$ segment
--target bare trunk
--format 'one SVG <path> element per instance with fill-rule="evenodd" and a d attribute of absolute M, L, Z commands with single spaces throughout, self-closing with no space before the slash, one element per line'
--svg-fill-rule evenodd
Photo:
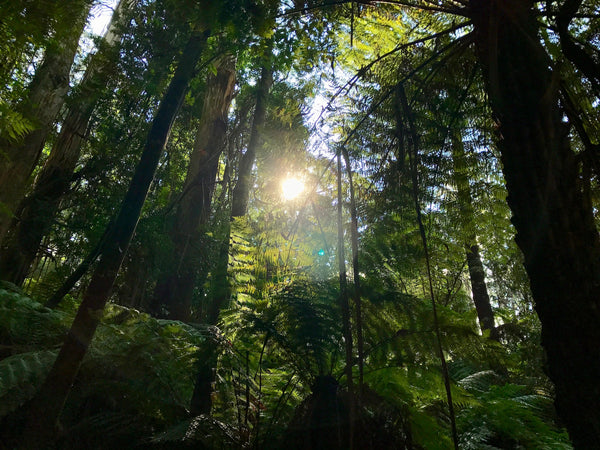
<path fill-rule="evenodd" d="M 48 159 L 36 179 L 32 192 L 22 201 L 17 209 L 17 219 L 13 223 L 3 243 L 3 247 L 1 251 L 0 272 L 4 278 L 20 286 L 29 272 L 43 238 L 51 228 L 62 197 L 68 190 L 81 151 L 81 147 L 86 134 L 91 115 L 103 89 L 106 85 L 110 73 L 116 59 L 115 48 L 120 38 L 120 31 L 124 18 L 133 0 L 121 0 L 102 43 L 98 54 L 94 56 L 88 67 L 67 115 L 61 127 L 61 132 L 51 151 Z"/>
<path fill-rule="evenodd" d="M 257 151 L 262 142 L 261 135 L 262 129 L 264 125 L 266 113 L 267 99 L 273 80 L 273 74 L 270 67 L 263 67 L 259 84 L 257 89 L 255 110 L 253 118 L 250 137 L 247 150 L 241 159 L 238 174 L 238 180 L 233 191 L 232 208 L 231 217 L 237 217 L 244 216 L 247 212 L 250 192 L 253 180 L 252 175 L 252 169 L 256 156 Z"/>
<path fill-rule="evenodd" d="M 516 240 L 523 253 L 537 312 L 542 324 L 542 343 L 546 352 L 548 373 L 555 385 L 557 411 L 565 423 L 576 448 L 586 449 L 599 448 L 600 436 L 600 326 L 600 240 L 594 224 L 592 209 L 584 198 L 577 157 L 570 148 L 568 131 L 559 108 L 558 81 L 548 69 L 549 60 L 538 38 L 532 0 L 474 0 L 471 6 L 477 47 L 486 78 L 491 105 L 499 125 L 500 139 L 498 145 L 501 152 L 510 205 L 517 234 Z"/>
<path fill-rule="evenodd" d="M 467 262 L 470 277 L 472 296 L 479 322 L 480 327 L 483 332 L 488 331 L 492 338 L 496 338 L 494 314 L 491 305 L 485 279 L 485 270 L 480 255 L 475 232 L 475 223 L 471 192 L 467 170 L 464 146 L 460 135 L 455 132 L 452 137 L 452 154 L 454 178 L 457 190 L 458 204 Z"/>
<path fill-rule="evenodd" d="M 354 396 L 353 363 L 353 343 L 351 325 L 351 317 L 350 306 L 348 296 L 344 241 L 343 212 L 342 181 L 342 171 L 341 156 L 338 152 L 337 159 L 337 200 L 338 249 L 337 251 L 338 259 L 340 294 L 340 307 L 342 314 L 342 325 L 345 348 L 345 374 L 347 379 L 347 383 L 349 396 L 349 410 L 348 447 L 350 450 L 354 448 L 354 429 L 356 414 L 356 405 Z"/>
<path fill-rule="evenodd" d="M 359 236 L 358 233 L 358 220 L 353 179 L 353 174 L 347 149 L 343 147 L 342 151 L 345 161 L 350 193 L 351 232 L 353 280 L 354 287 L 353 298 L 355 306 L 357 345 L 357 349 L 359 376 L 359 396 L 362 395 L 364 376 L 364 348 L 361 293 L 359 260 L 358 253 Z"/>
<path fill-rule="evenodd" d="M 82 360 L 86 353 L 102 315 L 104 308 L 128 246 L 137 224 L 142 207 L 175 118 L 186 93 L 187 87 L 195 72 L 195 67 L 207 40 L 208 32 L 194 34 L 184 50 L 176 71 L 167 91 L 164 96 L 151 126 L 142 155 L 112 230 L 103 249 L 101 258 L 95 270 L 80 307 L 55 363 L 52 368 L 40 391 L 29 406 L 28 424 L 25 429 L 23 448 L 42 448 L 52 441 L 57 421 L 78 371 Z"/>
<path fill-rule="evenodd" d="M 194 286 L 197 274 L 197 263 L 200 253 L 197 248 L 199 237 L 199 227 L 208 220 L 220 156 L 223 150 L 227 124 L 227 116 L 232 98 L 235 79 L 235 59 L 226 56 L 221 62 L 215 76 L 210 76 L 207 83 L 201 120 L 198 130 L 182 194 L 179 201 L 172 236 L 174 250 L 173 254 L 174 268 L 156 285 L 155 302 L 165 305 L 170 319 L 189 321 Z"/>
<path fill-rule="evenodd" d="M 13 213 L 24 195 L 47 138 L 64 103 L 65 96 L 69 88 L 69 77 L 81 34 L 85 25 L 90 3 L 82 0 L 70 18 L 71 26 L 63 25 L 58 30 L 65 30 L 56 34 L 53 45 L 47 47 L 43 63 L 37 70 L 28 90 L 27 96 L 18 108 L 25 118 L 33 122 L 35 129 L 24 136 L 23 140 L 16 145 L 4 139 L 0 139 L 0 196 L 0 202 Z M 0 213 L 0 242 L 4 238 L 12 218 L 6 213 Z"/>
<path fill-rule="evenodd" d="M 245 216 L 247 212 L 250 191 L 252 183 L 252 169 L 256 156 L 257 151 L 261 144 L 260 134 L 265 122 L 267 99 L 272 82 L 273 75 L 270 67 L 263 67 L 260 80 L 257 89 L 255 108 L 248 147 L 246 152 L 242 157 L 238 171 L 238 179 L 232 194 L 232 205 L 231 218 Z M 228 224 L 224 239 L 220 246 L 218 258 L 213 274 L 213 284 L 211 288 L 211 294 L 212 300 L 208 308 L 206 323 L 210 325 L 217 325 L 219 313 L 229 298 L 231 293 L 228 277 L 228 269 L 230 242 L 231 224 Z M 211 397 L 218 351 L 215 343 L 208 342 L 199 363 L 198 372 L 190 408 L 193 413 L 200 414 L 209 414 L 212 404 Z"/>

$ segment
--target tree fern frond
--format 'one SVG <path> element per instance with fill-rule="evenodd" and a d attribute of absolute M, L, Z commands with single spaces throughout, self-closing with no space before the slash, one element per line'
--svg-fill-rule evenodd
<path fill-rule="evenodd" d="M 153 437 L 150 442 L 154 444 L 164 444 L 169 443 L 174 446 L 176 442 L 183 443 L 194 443 L 202 445 L 202 448 L 241 448 L 239 433 L 237 429 L 228 424 L 218 420 L 210 416 L 202 415 L 181 422 L 158 434 Z"/>
<path fill-rule="evenodd" d="M 20 406 L 25 402 L 33 397 L 37 390 L 41 385 L 50 369 L 57 355 L 58 351 L 42 350 L 44 351 L 29 352 L 11 356 L 0 361 L 0 417 L 3 417 Z"/>

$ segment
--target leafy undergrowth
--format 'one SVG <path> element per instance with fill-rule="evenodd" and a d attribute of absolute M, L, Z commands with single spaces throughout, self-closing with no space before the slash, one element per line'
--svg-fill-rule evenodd
<path fill-rule="evenodd" d="M 331 425 L 327 432 L 346 437 L 345 413 L 349 396 L 343 388 L 340 342 L 327 337 L 339 335 L 339 323 L 326 319 L 332 312 L 328 299 L 335 291 L 305 283 L 281 289 L 260 304 L 238 303 L 226 314 L 221 335 L 215 328 L 188 325 L 180 322 L 154 319 L 145 313 L 110 304 L 85 359 L 61 419 L 62 433 L 58 448 L 289 448 L 291 435 L 297 448 L 309 448 L 316 423 Z M 394 448 L 433 449 L 452 448 L 443 382 L 434 357 L 425 353 L 431 333 L 427 331 L 426 306 L 413 314 L 414 322 L 398 323 L 398 317 L 379 305 L 381 315 L 378 329 L 367 333 L 369 354 L 365 368 L 365 389 L 357 420 L 370 431 L 361 433 L 371 449 L 386 441 Z M 551 396 L 544 381 L 501 366 L 512 361 L 502 347 L 470 334 L 468 326 L 442 316 L 448 326 L 444 331 L 448 343 L 468 357 L 449 361 L 461 449 L 571 449 L 567 433 L 557 428 Z M 59 310 L 50 310 L 20 293 L 0 289 L 0 419 L 9 418 L 34 395 L 51 366 L 78 305 L 74 299 L 66 299 Z M 219 342 L 220 354 L 214 387 L 212 415 L 193 416 L 189 411 L 200 350 L 210 342 Z M 320 401 L 315 395 L 315 387 L 321 379 L 331 380 L 331 401 Z M 414 311 L 419 310 L 416 298 L 404 298 Z M 494 370 L 481 361 L 485 355 L 497 365 Z M 386 326 L 402 330 L 384 338 Z M 365 309 L 375 315 L 376 301 Z"/>

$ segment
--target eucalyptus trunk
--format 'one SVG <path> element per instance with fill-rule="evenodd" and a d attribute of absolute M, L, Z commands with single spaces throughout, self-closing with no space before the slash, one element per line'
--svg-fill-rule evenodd
<path fill-rule="evenodd" d="M 173 244 L 173 267 L 156 286 L 155 302 L 164 305 L 170 319 L 186 321 L 190 319 L 193 292 L 198 272 L 197 263 L 201 255 L 198 248 L 201 225 L 205 224 L 209 217 L 220 156 L 224 148 L 227 124 L 227 117 L 234 91 L 235 77 L 235 59 L 228 56 L 222 59 L 217 69 L 216 75 L 209 76 L 206 86 L 202 113 L 182 193 L 179 199 L 175 221 L 171 236 Z"/>
<path fill-rule="evenodd" d="M 2 241 L 8 229 L 17 206 L 22 199 L 30 182 L 31 176 L 38 162 L 48 136 L 63 105 L 69 86 L 70 70 L 76 54 L 78 43 L 86 22 L 91 2 L 87 1 L 74 2 L 74 9 L 68 24 L 60 24 L 52 42 L 46 49 L 43 62 L 36 71 L 33 79 L 27 90 L 26 96 L 17 108 L 24 118 L 32 122 L 34 128 L 16 143 L 0 136 L 0 204 L 13 215 L 0 210 L 0 242 Z"/>
<path fill-rule="evenodd" d="M 94 335 L 118 272 L 137 224 L 141 210 L 174 121 L 185 95 L 189 83 L 195 73 L 195 67 L 208 38 L 208 32 L 193 34 L 182 53 L 178 66 L 167 90 L 163 97 L 150 129 L 143 152 L 115 222 L 103 248 L 101 258 L 96 267 L 70 330 L 56 360 L 40 390 L 29 406 L 27 423 L 23 437 L 23 448 L 46 448 L 54 436 L 57 422 L 83 359 Z"/>
<path fill-rule="evenodd" d="M 117 45 L 121 37 L 121 30 L 134 0 L 121 0 L 116 9 L 108 29 L 100 45 L 99 53 L 94 56 L 87 68 L 81 83 L 76 89 L 66 117 L 61 126 L 61 131 L 51 150 L 49 157 L 37 177 L 31 193 L 21 201 L 16 213 L 17 219 L 12 224 L 0 250 L 0 272 L 4 278 L 20 286 L 28 274 L 38 251 L 43 238 L 50 230 L 62 199 L 69 188 L 75 168 L 80 156 L 82 145 L 85 139 L 92 113 L 101 95 L 116 64 L 118 49 Z"/>
<path fill-rule="evenodd" d="M 517 232 L 516 241 L 523 253 L 537 312 L 542 325 L 542 343 L 547 356 L 547 371 L 556 388 L 556 407 L 569 432 L 575 447 L 583 449 L 600 448 L 600 327 L 600 240 L 594 222 L 593 211 L 583 194 L 584 184 L 580 176 L 579 160 L 570 147 L 569 132 L 559 106 L 559 78 L 549 70 L 550 61 L 537 34 L 537 25 L 533 0 L 471 0 L 471 9 L 477 49 L 486 80 L 489 99 L 499 127 L 499 147 L 508 193 L 508 202 L 513 214 L 512 221 Z"/>
<path fill-rule="evenodd" d="M 481 330 L 489 333 L 490 337 L 496 338 L 494 313 L 492 309 L 485 279 L 485 271 L 479 251 L 475 229 L 475 215 L 472 203 L 472 195 L 469 180 L 464 144 L 460 135 L 455 133 L 451 138 L 452 142 L 452 156 L 454 179 L 457 191 L 458 203 L 463 238 L 471 286 L 472 296 Z"/>
<path fill-rule="evenodd" d="M 269 62 L 261 69 L 261 77 L 257 86 L 255 107 L 248 146 L 246 151 L 241 159 L 238 171 L 238 179 L 232 193 L 232 200 L 231 219 L 246 216 L 252 184 L 252 168 L 258 151 L 262 143 L 261 134 L 265 121 L 268 96 L 273 80 L 273 73 Z M 218 258 L 212 276 L 213 282 L 211 288 L 211 300 L 206 316 L 206 323 L 210 325 L 217 325 L 220 311 L 226 303 L 231 293 L 228 277 L 228 269 L 231 229 L 231 223 L 228 223 L 219 250 Z M 199 360 L 198 371 L 190 408 L 193 414 L 209 414 L 212 406 L 212 384 L 215 378 L 215 369 L 218 353 L 217 342 L 208 342 Z M 273 42 L 269 42 L 269 53 Z"/>

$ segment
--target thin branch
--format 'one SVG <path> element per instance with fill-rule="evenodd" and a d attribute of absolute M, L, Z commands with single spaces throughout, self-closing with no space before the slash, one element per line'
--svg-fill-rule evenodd
<path fill-rule="evenodd" d="M 451 33 L 467 26 L 471 24 L 471 21 L 467 21 L 435 34 L 403 44 L 399 44 L 393 49 L 379 56 L 374 60 L 359 69 L 356 74 L 334 93 L 315 121 L 315 124 L 319 122 L 323 115 L 324 111 L 329 110 L 332 106 L 334 100 L 344 92 L 348 92 L 356 83 L 361 78 L 375 65 L 390 56 L 402 50 L 415 45 L 426 42 Z"/>
<path fill-rule="evenodd" d="M 455 7 L 451 7 L 445 8 L 438 5 L 432 4 L 427 5 L 423 4 L 416 4 L 408 1 L 398 0 L 375 0 L 371 1 L 367 0 L 361 1 L 354 1 L 354 3 L 367 6 L 374 6 L 377 4 L 385 4 L 401 6 L 427 11 L 444 13 L 466 17 L 465 8 Z M 313 5 L 290 9 L 276 15 L 276 18 L 285 17 L 298 14 L 302 15 L 312 11 L 322 9 L 333 6 L 337 6 L 349 3 L 353 3 L 349 0 L 336 0 Z"/>

